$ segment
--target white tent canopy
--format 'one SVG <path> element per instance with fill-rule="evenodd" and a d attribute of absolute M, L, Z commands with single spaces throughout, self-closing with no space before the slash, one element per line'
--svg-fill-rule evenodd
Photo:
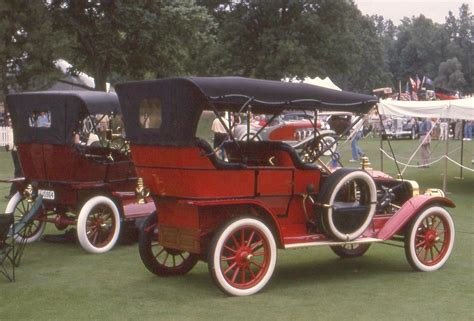
<path fill-rule="evenodd" d="M 57 68 L 65 75 L 69 75 L 69 79 L 68 80 L 74 84 L 76 84 L 84 86 L 90 88 L 90 90 L 94 90 L 95 86 L 95 82 L 94 78 L 82 72 L 77 72 L 79 73 L 75 76 L 70 76 L 69 74 L 69 70 L 72 66 L 71 64 L 63 59 L 58 59 L 53 62 L 56 67 Z M 106 91 L 109 92 L 110 90 L 110 83 L 106 83 Z"/>
<path fill-rule="evenodd" d="M 290 78 L 283 79 L 283 81 L 297 83 L 297 82 L 314 85 L 331 89 L 341 91 L 341 88 L 340 88 L 332 82 L 332 80 L 328 77 L 327 76 L 324 80 L 318 77 L 314 78 L 307 77 L 302 80 L 296 78 L 288 79 Z"/>
<path fill-rule="evenodd" d="M 379 113 L 383 115 L 406 116 L 429 118 L 463 119 L 464 120 L 474 120 L 474 98 L 469 98 L 465 99 L 432 101 L 406 101 L 384 100 L 380 100 L 378 105 Z"/>

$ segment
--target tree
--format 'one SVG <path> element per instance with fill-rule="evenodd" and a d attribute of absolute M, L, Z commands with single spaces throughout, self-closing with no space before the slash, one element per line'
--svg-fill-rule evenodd
<path fill-rule="evenodd" d="M 268 79 L 281 79 L 287 77 L 324 77 L 329 76 L 343 83 L 345 87 L 361 89 L 368 91 L 372 89 L 367 80 L 374 80 L 379 76 L 374 73 L 369 79 L 366 72 L 371 68 L 377 71 L 383 69 L 382 52 L 373 28 L 352 3 L 344 0 L 284 0 L 268 1 L 246 0 L 234 1 L 202 0 L 198 3 L 205 6 L 219 24 L 216 34 L 218 47 L 213 60 L 216 74 L 229 74 Z M 377 57 L 373 63 L 369 59 Z"/>
<path fill-rule="evenodd" d="M 2 1 L 0 3 L 0 42 L 0 102 L 4 101 L 4 97 L 11 91 L 32 90 L 44 89 L 60 76 L 53 63 L 57 57 L 62 40 L 61 33 L 53 30 L 51 22 L 48 18 L 45 6 L 42 2 L 22 0 L 14 1 Z"/>
<path fill-rule="evenodd" d="M 442 54 L 450 40 L 445 36 L 445 32 L 440 25 L 433 23 L 432 20 L 421 15 L 418 17 L 413 17 L 412 19 L 404 18 L 396 36 L 397 40 L 391 53 L 390 62 L 391 71 L 397 79 L 405 79 L 416 74 L 421 75 L 426 75 L 431 78 L 435 77 L 440 62 L 447 58 Z"/>
<path fill-rule="evenodd" d="M 358 17 L 353 24 L 353 31 L 358 35 L 359 47 L 359 52 L 352 62 L 354 67 L 338 77 L 336 75 L 335 80 L 339 82 L 345 89 L 362 92 L 372 93 L 373 89 L 378 87 L 395 85 L 392 80 L 392 76 L 388 69 L 388 65 L 384 58 L 384 50 L 383 41 L 386 40 L 377 36 L 377 29 L 373 19 L 366 17 Z"/>
<path fill-rule="evenodd" d="M 435 85 L 439 87 L 443 87 L 445 88 L 458 90 L 463 87 L 466 83 L 463 72 L 461 70 L 462 66 L 457 58 L 453 58 L 441 63 L 439 67 L 438 76 L 435 80 Z"/>
<path fill-rule="evenodd" d="M 141 79 L 149 77 L 161 77 L 186 74 L 194 68 L 192 64 L 196 54 L 204 43 L 212 40 L 208 35 L 214 24 L 204 8 L 197 6 L 193 0 L 176 1 L 168 0 L 146 1 L 94 1 L 50 0 L 48 7 L 57 27 L 63 29 L 71 38 L 67 58 L 77 70 L 81 70 L 91 74 L 95 79 L 96 90 L 105 90 L 107 79 Z"/>
<path fill-rule="evenodd" d="M 456 57 L 462 65 L 462 69 L 466 71 L 465 76 L 465 86 L 457 89 L 463 89 L 472 92 L 474 91 L 474 77 L 473 73 L 474 53 L 474 17 L 470 10 L 469 6 L 467 4 L 463 4 L 459 9 L 459 16 L 457 19 L 450 11 L 450 13 L 446 21 L 446 29 L 450 31 L 451 40 L 452 40 L 448 59 L 451 58 Z"/>

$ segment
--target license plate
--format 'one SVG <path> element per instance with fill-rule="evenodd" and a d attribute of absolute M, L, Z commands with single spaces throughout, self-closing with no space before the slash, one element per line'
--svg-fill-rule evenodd
<path fill-rule="evenodd" d="M 51 190 L 45 190 L 39 189 L 38 192 L 38 194 L 43 196 L 43 199 L 52 200 L 56 199 L 55 198 L 55 192 Z"/>

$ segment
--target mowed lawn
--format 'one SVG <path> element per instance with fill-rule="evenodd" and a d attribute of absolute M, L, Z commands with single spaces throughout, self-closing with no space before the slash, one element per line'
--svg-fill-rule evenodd
<path fill-rule="evenodd" d="M 474 320 L 474 236 L 474 173 L 464 170 L 464 180 L 454 179 L 460 175 L 459 168 L 449 163 L 447 185 L 450 198 L 458 205 L 451 210 L 456 228 L 456 239 L 453 254 L 444 267 L 438 271 L 430 273 L 413 272 L 406 260 L 403 249 L 375 243 L 362 258 L 341 260 L 326 247 L 279 251 L 276 270 L 268 286 L 260 293 L 251 297 L 235 298 L 225 296 L 214 285 L 208 273 L 206 264 L 200 263 L 185 277 L 159 278 L 148 272 L 141 263 L 136 245 L 118 246 L 109 253 L 98 255 L 87 254 L 76 244 L 52 244 L 41 241 L 27 246 L 21 267 L 17 270 L 17 283 L 9 283 L 0 276 L 0 320 L 273 320 Z M 419 181 L 422 190 L 428 187 L 442 188 L 444 162 L 440 162 L 427 169 L 408 168 L 404 177 Z M 359 145 L 370 158 L 374 168 L 380 168 L 379 140 L 366 137 Z M 405 161 L 416 148 L 416 142 L 405 140 L 391 143 L 400 161 Z M 0 178 L 11 178 L 12 168 L 9 153 L 0 152 Z M 464 163 L 472 169 L 474 142 L 465 142 Z M 347 143 L 340 146 L 343 163 L 348 166 L 357 166 L 346 161 L 350 158 L 350 147 Z M 453 158 L 460 160 L 460 141 L 450 141 L 449 149 Z M 445 144 L 433 141 L 433 159 L 444 153 Z M 392 175 L 397 175 L 392 161 L 384 157 L 384 170 Z M 0 207 L 5 209 L 6 203 L 3 197 L 9 187 L 3 183 L 0 187 Z M 57 233 L 52 225 L 46 233 Z"/>

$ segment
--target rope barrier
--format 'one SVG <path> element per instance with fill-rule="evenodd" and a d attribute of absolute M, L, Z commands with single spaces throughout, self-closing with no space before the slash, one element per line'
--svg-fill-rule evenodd
<path fill-rule="evenodd" d="M 427 164 L 423 165 L 412 165 L 398 161 L 397 161 L 383 149 L 379 148 L 380 151 L 388 158 L 393 161 L 395 161 L 400 164 L 407 167 L 414 168 L 421 168 L 432 165 L 446 158 L 448 160 L 458 166 L 469 171 L 470 171 L 474 172 L 474 169 L 462 165 L 454 160 L 450 157 L 446 155 L 443 155 L 437 159 Z"/>
<path fill-rule="evenodd" d="M 452 154 L 458 151 L 459 149 L 460 151 L 460 147 L 456 147 L 456 148 L 448 152 L 448 156 L 450 154 Z M 398 155 L 397 154 L 397 159 L 408 160 L 410 159 L 410 157 L 406 157 Z M 413 160 L 419 161 L 422 159 L 417 158 Z M 436 147 L 432 150 L 434 151 L 434 150 Z"/>

